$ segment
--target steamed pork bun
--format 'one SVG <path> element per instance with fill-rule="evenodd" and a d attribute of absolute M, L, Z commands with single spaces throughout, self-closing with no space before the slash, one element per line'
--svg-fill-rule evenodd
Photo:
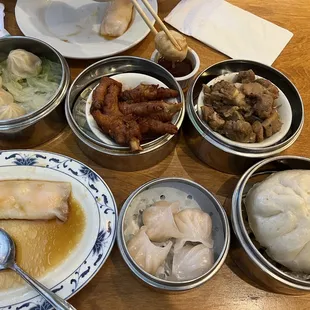
<path fill-rule="evenodd" d="M 254 234 L 257 241 L 267 250 L 267 254 L 275 261 L 285 266 L 290 270 L 299 272 L 310 273 L 310 171 L 298 170 L 289 170 L 274 174 L 261 183 L 254 186 L 249 192 L 246 198 L 246 206 L 250 227 Z"/>
<path fill-rule="evenodd" d="M 27 78 L 36 76 L 41 72 L 42 68 L 42 63 L 41 59 L 37 56 L 25 50 L 21 49 L 17 49 L 10 52 L 7 61 L 8 70 L 15 75 L 21 78 Z"/>
<path fill-rule="evenodd" d="M 170 61 L 182 61 L 186 58 L 188 50 L 188 48 L 186 38 L 179 33 L 175 31 L 172 30 L 170 31 L 172 35 L 176 40 L 180 46 L 181 47 L 181 51 L 177 49 L 174 45 L 170 40 L 164 31 L 159 32 L 156 34 L 155 41 L 155 46 L 156 48 L 163 58 Z"/>

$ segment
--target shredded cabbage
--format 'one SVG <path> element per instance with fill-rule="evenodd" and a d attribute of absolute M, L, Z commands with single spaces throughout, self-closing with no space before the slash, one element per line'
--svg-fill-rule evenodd
<path fill-rule="evenodd" d="M 42 58 L 42 70 L 36 77 L 22 78 L 15 75 L 8 69 L 7 60 L 0 63 L 0 78 L 2 78 L 2 87 L 10 93 L 11 93 L 16 103 L 20 104 L 21 107 L 25 109 L 28 114 L 44 106 L 55 94 L 60 84 L 62 76 L 62 68 L 60 64 L 51 61 L 47 59 Z"/>

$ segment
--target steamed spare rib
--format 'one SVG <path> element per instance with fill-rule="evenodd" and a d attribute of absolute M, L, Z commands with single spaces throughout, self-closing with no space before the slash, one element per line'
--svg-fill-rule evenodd
<path fill-rule="evenodd" d="M 222 80 L 210 87 L 206 85 L 203 86 L 204 102 L 204 106 L 201 107 L 202 117 L 214 131 L 216 131 L 234 141 L 247 143 L 260 142 L 278 132 L 282 126 L 277 109 L 275 101 L 279 96 L 279 89 L 269 81 L 262 78 L 257 79 L 253 70 L 239 72 L 234 82 L 230 82 Z"/>
<path fill-rule="evenodd" d="M 122 84 L 108 77 L 103 77 L 93 93 L 92 104 L 90 111 L 97 124 L 104 133 L 108 135 L 118 144 L 130 147 L 132 151 L 137 151 L 142 150 L 140 143 L 144 138 L 152 137 L 167 134 L 176 134 L 178 130 L 176 126 L 171 123 L 173 116 L 182 109 L 182 103 L 175 104 L 162 101 L 165 99 L 176 97 L 178 92 L 171 89 L 160 88 L 156 85 L 150 85 L 142 84 L 132 90 L 127 90 L 122 93 Z M 126 98 L 126 101 L 119 101 L 120 98 Z"/>
<path fill-rule="evenodd" d="M 237 76 L 236 81 L 236 83 L 243 83 L 241 84 L 247 83 L 254 82 L 256 78 L 255 74 L 253 70 L 249 70 L 245 71 L 240 71 Z"/>

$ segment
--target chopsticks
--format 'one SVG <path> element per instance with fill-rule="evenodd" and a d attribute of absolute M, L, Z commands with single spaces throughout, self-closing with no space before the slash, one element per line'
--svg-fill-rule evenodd
<path fill-rule="evenodd" d="M 144 20 L 149 27 L 153 34 L 156 35 L 158 33 L 154 26 L 153 27 L 152 23 L 144 12 L 143 10 L 138 3 L 137 0 L 131 0 L 131 1 L 133 5 Z"/>
<path fill-rule="evenodd" d="M 167 27 L 165 25 L 153 9 L 152 7 L 147 0 L 141 0 L 145 6 L 149 11 L 161 27 L 162 29 L 166 34 L 169 39 L 174 45 L 178 50 L 182 50 L 182 49 Z M 157 31 L 138 3 L 137 0 L 131 0 L 132 3 L 138 12 L 144 20 L 149 27 L 150 29 L 153 33 L 155 36 L 158 32 Z"/>

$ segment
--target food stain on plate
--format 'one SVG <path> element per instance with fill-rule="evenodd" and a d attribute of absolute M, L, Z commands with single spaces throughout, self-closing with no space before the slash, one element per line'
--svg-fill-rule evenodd
<path fill-rule="evenodd" d="M 34 278 L 38 279 L 44 276 L 63 262 L 74 250 L 80 241 L 85 229 L 86 220 L 84 212 L 79 203 L 72 197 L 69 198 L 69 208 L 70 210 L 67 222 L 62 222 L 58 219 L 54 220 L 44 221 L 16 220 L 0 220 L 0 227 L 10 234 L 16 245 L 16 260 L 17 264 Z M 0 273 L 0 291 L 18 287 L 26 283 L 21 278 L 11 270 L 5 270 Z"/>

